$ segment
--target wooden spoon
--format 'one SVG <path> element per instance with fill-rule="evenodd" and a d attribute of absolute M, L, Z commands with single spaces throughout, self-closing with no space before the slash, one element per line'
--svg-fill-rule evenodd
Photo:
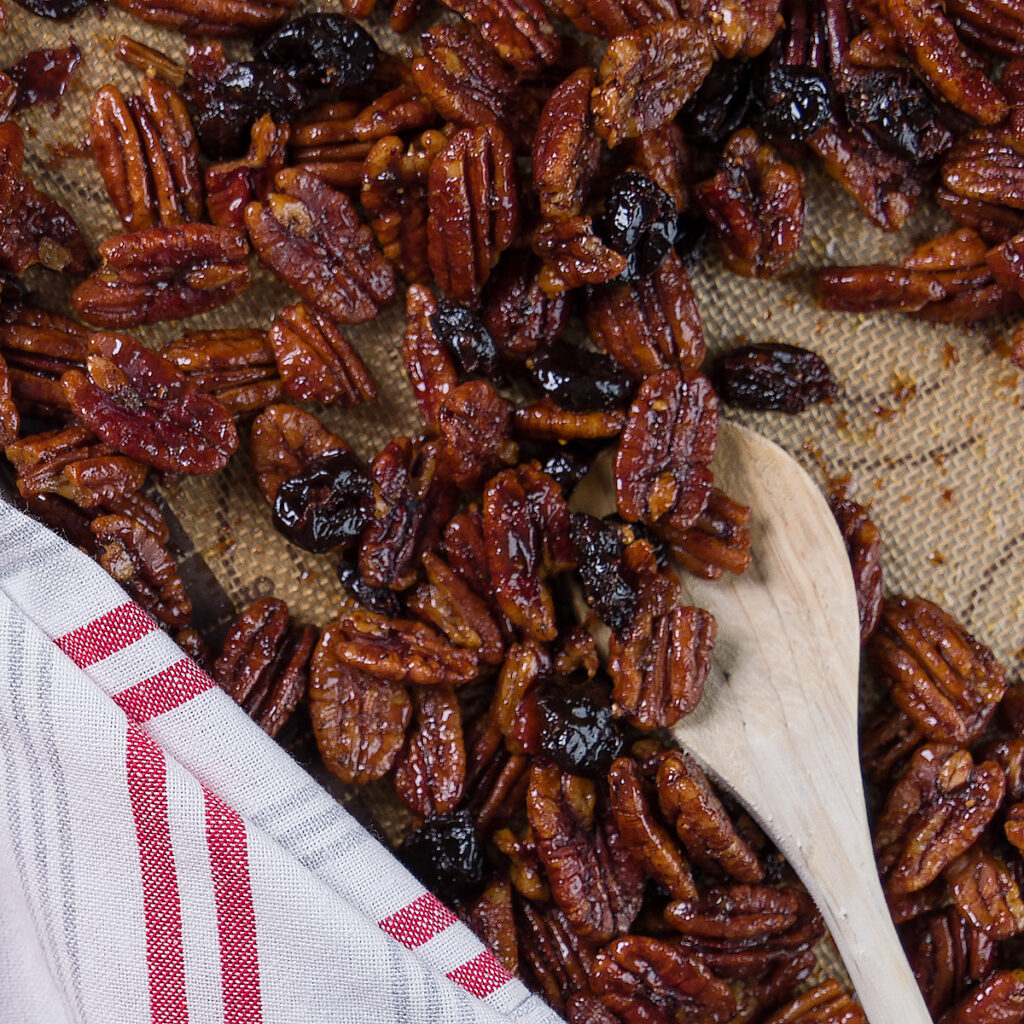
<path fill-rule="evenodd" d="M 680 571 L 686 601 L 714 612 L 718 628 L 711 672 L 699 707 L 672 729 L 675 738 L 721 784 L 743 802 L 791 864 L 818 905 L 841 954 L 870 1024 L 932 1024 L 899 942 L 879 885 L 867 822 L 857 745 L 859 632 L 856 598 L 847 552 L 826 501 L 807 473 L 781 448 L 756 433 L 723 420 L 713 469 L 717 485 L 752 509 L 753 563 L 742 576 L 705 582 Z M 573 506 L 601 516 L 615 510 L 611 459 L 599 460 L 574 494 Z"/>

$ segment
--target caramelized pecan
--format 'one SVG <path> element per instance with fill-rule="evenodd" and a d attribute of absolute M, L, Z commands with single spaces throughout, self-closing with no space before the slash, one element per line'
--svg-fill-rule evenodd
<path fill-rule="evenodd" d="M 465 788 L 466 754 L 463 740 L 462 719 L 457 698 L 452 687 L 417 688 L 412 693 L 415 722 L 406 739 L 406 745 L 395 764 L 394 779 L 398 795 L 415 814 L 427 818 L 453 810 L 459 804 Z"/>
<path fill-rule="evenodd" d="M 78 418 L 113 448 L 167 473 L 209 474 L 224 467 L 237 447 L 239 438 L 231 415 L 218 401 L 200 392 L 170 361 L 142 347 L 138 342 L 127 336 L 99 333 L 91 336 L 87 375 L 75 369 L 65 373 L 61 381 L 70 404 Z"/>
<path fill-rule="evenodd" d="M 263 201 L 269 193 L 276 173 L 284 166 L 290 130 L 288 126 L 276 124 L 269 114 L 265 114 L 252 125 L 250 146 L 246 154 L 235 160 L 212 164 L 205 170 L 206 204 L 210 219 L 214 224 L 237 229 L 245 229 L 244 212 L 249 203 Z"/>
<path fill-rule="evenodd" d="M 460 916 L 473 933 L 494 953 L 505 968 L 515 976 L 519 976 L 519 960 L 515 921 L 513 914 L 512 888 L 506 879 L 493 879 L 476 900 L 464 904 L 459 908 Z"/>
<path fill-rule="evenodd" d="M 126 97 L 111 83 L 94 93 L 90 116 L 90 137 L 93 154 L 110 198 L 125 228 L 130 231 L 201 220 L 203 215 L 203 184 L 199 164 L 199 148 L 192 123 L 182 97 L 162 79 L 156 77 L 143 79 L 140 94 Z"/>
<path fill-rule="evenodd" d="M 541 288 L 549 296 L 587 284 L 598 284 L 613 280 L 626 270 L 627 258 L 609 247 L 597 236 L 590 216 L 573 217 L 543 221 L 535 231 L 532 243 L 534 251 L 545 265 L 539 280 Z"/>
<path fill-rule="evenodd" d="M 590 942 L 579 934 L 565 914 L 557 907 L 540 909 L 521 899 L 515 902 L 515 917 L 518 942 L 524 964 L 536 986 L 555 1010 L 561 1011 L 572 996 L 589 990 L 588 977 L 593 965 L 595 950 Z"/>
<path fill-rule="evenodd" d="M 862 1008 L 843 990 L 838 980 L 830 979 L 795 999 L 766 1019 L 764 1024 L 868 1024 Z"/>
<path fill-rule="evenodd" d="M 536 845 L 532 830 L 527 827 L 522 837 L 517 837 L 509 828 L 501 829 L 494 833 L 493 840 L 497 849 L 510 860 L 509 874 L 510 880 L 516 891 L 526 899 L 542 903 L 550 902 L 551 894 L 548 882 L 536 850 Z M 525 769 L 524 777 L 528 782 L 529 774 L 528 757 L 514 755 L 509 760 L 509 765 L 515 760 L 523 762 Z"/>
<path fill-rule="evenodd" d="M 512 404 L 499 395 L 490 383 L 483 381 L 473 381 L 458 386 L 441 400 L 438 422 L 442 442 L 439 469 L 443 477 L 462 490 L 475 490 L 493 473 L 517 460 L 519 447 L 511 438 Z"/>
<path fill-rule="evenodd" d="M 939 1018 L 939 1024 L 1019 1024 L 1024 1017 L 1024 970 L 995 971 L 973 988 L 957 1003 Z"/>
<path fill-rule="evenodd" d="M 911 721 L 902 711 L 884 703 L 867 722 L 862 731 L 861 740 L 861 763 L 866 777 L 874 786 L 886 785 L 899 774 L 905 762 L 922 742 L 924 738 Z"/>
<path fill-rule="evenodd" d="M 276 736 L 291 715 L 306 690 L 309 663 L 318 637 L 315 628 L 293 625 L 285 602 L 264 596 L 247 607 L 231 626 L 221 654 L 214 664 L 213 675 L 217 682 L 269 736 Z"/>
<path fill-rule="evenodd" d="M 561 40 L 544 6 L 536 0 L 443 0 L 446 6 L 460 14 L 478 29 L 483 40 L 499 57 L 522 73 L 536 72 L 558 60 L 561 52 Z"/>
<path fill-rule="evenodd" d="M 652 181 L 672 199 L 678 212 L 683 212 L 689 204 L 689 190 L 688 183 L 691 179 L 690 155 L 679 124 L 673 121 L 654 131 L 643 134 L 623 144 L 623 152 L 633 167 Z"/>
<path fill-rule="evenodd" d="M 191 223 L 136 231 L 110 239 L 98 247 L 104 265 L 76 287 L 71 297 L 76 312 L 87 322 L 103 327 L 118 329 L 195 315 L 215 308 L 231 300 L 248 286 L 251 274 L 246 259 L 250 250 L 243 234 L 235 229 Z"/>
<path fill-rule="evenodd" d="M 879 626 L 868 645 L 868 655 L 879 681 L 889 690 L 891 698 L 912 720 L 920 731 L 931 739 L 966 743 L 978 736 L 992 716 L 1006 689 L 1005 675 L 992 653 L 940 608 L 928 600 L 897 595 L 885 601 Z"/>
<path fill-rule="evenodd" d="M 395 297 L 394 269 L 375 246 L 371 230 L 362 224 L 350 200 L 342 193 L 330 187 L 306 169 L 292 168 L 277 172 L 274 189 L 263 203 L 250 204 L 245 213 L 245 222 L 260 260 L 301 295 L 306 302 L 342 323 L 358 323 L 372 318 Z"/>
<path fill-rule="evenodd" d="M 377 393 L 376 387 L 363 361 L 330 319 L 300 303 L 281 310 L 270 329 L 269 339 L 288 397 L 301 401 L 335 402 L 344 407 L 349 407 L 373 400 Z"/>
<path fill-rule="evenodd" d="M 678 531 L 670 521 L 658 521 L 654 527 L 655 531 L 668 545 L 673 559 L 688 572 L 705 579 L 719 579 L 725 570 L 740 575 L 750 565 L 751 556 L 750 508 L 731 499 L 715 486 L 712 491 L 707 505 L 693 526 Z"/>
<path fill-rule="evenodd" d="M 982 839 L 947 866 L 943 872 L 954 902 L 966 919 L 994 940 L 1005 940 L 1024 930 L 1024 903 L 1018 883 L 1006 862 L 989 848 Z"/>
<path fill-rule="evenodd" d="M 381 677 L 370 676 L 339 657 L 335 651 L 339 638 L 338 626 L 332 623 L 324 632 L 312 659 L 309 690 L 310 715 L 318 747 L 325 766 L 342 781 L 351 784 L 363 784 L 382 777 L 391 768 L 402 749 L 412 712 L 411 700 L 404 687 Z"/>
<path fill-rule="evenodd" d="M 189 35 L 202 36 L 229 36 L 242 35 L 267 29 L 283 21 L 294 6 L 296 0 L 118 0 L 119 7 L 149 23 L 174 27 Z"/>
<path fill-rule="evenodd" d="M 10 378 L 6 362 L 0 354 L 0 446 L 5 447 L 17 438 L 19 429 L 20 421 L 18 410 L 13 400 Z"/>
<path fill-rule="evenodd" d="M 847 498 L 834 497 L 829 503 L 838 524 L 850 558 L 856 591 L 860 626 L 861 644 L 865 644 L 874 632 L 880 618 L 883 604 L 881 556 L 881 538 L 865 507 Z"/>

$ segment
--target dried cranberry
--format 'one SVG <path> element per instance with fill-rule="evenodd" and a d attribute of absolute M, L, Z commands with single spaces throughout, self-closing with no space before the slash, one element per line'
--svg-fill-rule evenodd
<path fill-rule="evenodd" d="M 312 463 L 308 469 L 284 482 L 278 490 L 274 503 L 273 519 L 276 527 L 295 544 L 309 551 L 320 553 L 354 542 L 372 515 L 373 507 L 372 483 L 367 469 L 357 457 L 348 451 L 340 451 Z"/>
<path fill-rule="evenodd" d="M 336 87 L 360 85 L 368 81 L 376 69 L 378 51 L 373 39 L 362 27 L 342 15 L 335 13 L 311 13 L 300 16 L 276 30 L 255 49 L 255 56 L 261 60 L 279 66 L 302 84 Z"/>
<path fill-rule="evenodd" d="M 252 61 L 244 63 L 225 62 L 216 73 L 206 73 L 205 65 L 197 75 L 190 71 L 186 74 L 181 91 L 190 105 L 199 142 L 204 153 L 212 159 L 221 160 L 237 156 L 248 148 L 251 125 L 266 113 L 277 123 L 293 121 L 305 104 L 305 92 L 283 69 L 262 61 Z"/>
<path fill-rule="evenodd" d="M 73 18 L 88 6 L 93 0 L 15 0 L 19 5 L 35 15 L 56 20 L 67 20 Z"/>
<path fill-rule="evenodd" d="M 630 626 L 636 610 L 637 594 L 622 574 L 621 567 L 625 541 L 623 528 L 614 522 L 600 519 L 587 513 L 573 513 L 570 518 L 570 539 L 576 552 L 578 569 L 587 603 L 616 634 L 620 634 Z"/>
<path fill-rule="evenodd" d="M 679 118 L 687 142 L 716 149 L 743 125 L 751 100 L 752 78 L 752 65 L 747 60 L 729 60 L 716 62 L 693 97 L 682 108 Z"/>
<path fill-rule="evenodd" d="M 802 65 L 783 65 L 769 67 L 756 77 L 754 84 L 754 96 L 760 117 L 760 122 L 765 131 L 779 141 L 801 142 L 807 139 L 830 119 L 832 112 L 830 86 L 822 74 L 813 67 Z"/>
<path fill-rule="evenodd" d="M 627 258 L 627 267 L 619 277 L 624 281 L 633 281 L 648 277 L 655 271 L 675 241 L 677 214 L 675 204 L 669 195 L 648 177 L 635 170 L 631 170 L 619 175 L 612 181 L 605 203 L 603 212 L 595 221 L 595 229 L 605 245 Z"/>
<path fill-rule="evenodd" d="M 338 579 L 348 595 L 366 609 L 391 618 L 401 617 L 402 612 L 402 604 L 396 592 L 386 588 L 373 586 L 364 579 L 358 568 L 343 562 L 337 568 Z"/>
<path fill-rule="evenodd" d="M 520 457 L 522 461 L 536 460 L 542 472 L 553 478 L 562 490 L 567 493 L 571 492 L 589 471 L 595 456 L 602 446 L 602 442 L 578 441 L 530 445 L 520 444 Z"/>
<path fill-rule="evenodd" d="M 777 343 L 765 343 L 738 348 L 718 359 L 715 374 L 716 389 L 722 400 L 731 404 L 753 409 L 799 412 L 818 402 L 833 400 L 837 393 L 837 386 L 825 361 L 815 353 L 795 346 Z"/>
<path fill-rule="evenodd" d="M 936 107 L 925 88 L 908 69 L 871 69 L 857 75 L 854 86 L 843 97 L 847 115 L 851 123 L 867 129 L 885 149 L 898 153 L 915 162 L 927 162 L 937 158 L 951 146 L 954 140 L 953 134 L 939 117 Z"/>
<path fill-rule="evenodd" d="M 493 339 L 484 324 L 466 307 L 440 298 L 437 303 L 437 311 L 429 317 L 430 326 L 437 338 L 450 349 L 464 372 L 471 376 L 479 376 L 494 382 L 499 378 L 498 353 Z"/>
<path fill-rule="evenodd" d="M 15 112 L 40 103 L 55 103 L 64 93 L 74 72 L 81 62 L 82 52 L 74 40 L 70 40 L 68 47 L 59 50 L 43 49 L 29 52 L 6 71 L 18 87 L 13 110 Z"/>
<path fill-rule="evenodd" d="M 592 680 L 584 677 L 580 679 L 554 679 L 544 682 L 538 692 L 537 703 L 541 717 L 541 747 L 560 768 L 575 775 L 600 777 L 605 775 L 622 748 L 623 741 L 615 721 L 611 702 L 607 694 Z"/>
<path fill-rule="evenodd" d="M 409 834 L 398 849 L 398 856 L 412 873 L 444 902 L 451 904 L 474 896 L 483 884 L 485 873 L 485 865 L 483 851 L 470 814 L 466 809 L 428 819 Z"/>
<path fill-rule="evenodd" d="M 555 343 L 526 362 L 532 378 L 545 394 L 561 407 L 574 411 L 585 412 L 600 410 L 609 411 L 629 405 L 636 384 L 615 360 L 600 353 L 582 350 L 566 343 Z"/>

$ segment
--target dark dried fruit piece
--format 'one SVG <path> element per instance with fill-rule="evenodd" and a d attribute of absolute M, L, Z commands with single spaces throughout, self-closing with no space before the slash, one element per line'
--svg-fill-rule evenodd
<path fill-rule="evenodd" d="M 246 608 L 232 626 L 225 641 L 223 650 L 212 668 L 217 683 L 272 737 L 276 736 L 291 715 L 306 690 L 309 662 L 316 644 L 317 632 L 313 627 L 300 627 L 292 624 L 287 606 L 278 599 L 267 597 L 258 599 Z"/>
<path fill-rule="evenodd" d="M 455 692 L 451 687 L 417 688 L 412 691 L 415 722 L 407 737 L 406 744 L 394 767 L 394 782 L 399 796 L 414 813 L 423 818 L 430 818 L 453 811 L 462 798 L 465 789 L 466 755 L 463 739 L 462 718 Z"/>
<path fill-rule="evenodd" d="M 362 224 L 350 200 L 343 193 L 331 188 L 307 170 L 292 168 L 278 172 L 275 178 L 275 189 L 263 203 L 253 203 L 246 209 L 245 220 L 254 246 L 262 262 L 303 297 L 311 305 L 342 323 L 358 323 L 373 318 L 395 295 L 394 270 L 377 249 L 370 229 Z"/>
<path fill-rule="evenodd" d="M 126 336 L 98 333 L 91 337 L 87 376 L 79 370 L 68 371 L 61 380 L 70 405 L 78 418 L 107 443 L 126 454 L 165 472 L 199 474 L 215 472 L 224 467 L 237 447 L 238 436 L 231 414 L 212 397 L 205 395 L 165 358 L 142 347 L 137 341 Z"/>
<path fill-rule="evenodd" d="M 227 303 L 248 286 L 251 274 L 246 259 L 250 250 L 243 233 L 235 229 L 195 223 L 151 228 L 113 237 L 98 247 L 104 265 L 76 287 L 71 297 L 76 312 L 87 322 L 106 328 L 119 329 L 196 315 Z"/>
<path fill-rule="evenodd" d="M 626 267 L 618 279 L 628 282 L 648 278 L 656 271 L 676 240 L 677 213 L 673 199 L 650 178 L 636 170 L 628 170 L 612 181 L 605 199 L 603 212 L 594 222 L 595 232 L 608 247 L 626 257 Z"/>
<path fill-rule="evenodd" d="M 310 715 L 318 747 L 325 767 L 347 784 L 365 784 L 386 774 L 401 751 L 412 712 L 411 701 L 405 688 L 386 679 L 367 675 L 338 657 L 335 650 L 339 637 L 338 624 L 332 624 L 325 629 L 312 660 L 309 690 Z"/>
<path fill-rule="evenodd" d="M 789 64 L 767 65 L 754 79 L 754 97 L 761 127 L 769 136 L 781 143 L 793 143 L 805 141 L 832 118 L 832 92 L 828 81 L 822 73 L 812 66 Z"/>
<path fill-rule="evenodd" d="M 536 703 L 540 719 L 539 747 L 564 771 L 588 777 L 602 777 L 621 750 L 622 738 L 614 720 L 611 702 L 606 691 L 594 681 L 586 678 L 557 676 L 543 682 L 536 692 Z"/>
<path fill-rule="evenodd" d="M 372 77 L 377 65 L 377 48 L 371 35 L 356 23 L 336 13 L 316 12 L 301 15 L 273 32 L 256 46 L 253 54 L 261 60 L 282 68 L 294 79 L 304 84 L 336 88 L 361 85 Z"/>
<path fill-rule="evenodd" d="M 616 636 L 624 636 L 634 621 L 639 595 L 623 561 L 627 543 L 633 539 L 627 529 L 612 521 L 599 519 L 586 513 L 574 512 L 570 518 L 570 536 L 577 558 L 577 566 L 587 603 Z"/>
<path fill-rule="evenodd" d="M 881 538 L 865 507 L 847 498 L 834 497 L 829 503 L 838 524 L 850 558 L 856 591 L 860 626 L 861 644 L 865 644 L 874 632 L 880 618 L 883 604 L 881 556 Z"/>
<path fill-rule="evenodd" d="M 822 402 L 831 402 L 838 394 L 837 385 L 825 361 L 815 353 L 801 347 L 774 342 L 769 342 L 736 348 L 716 360 L 714 379 L 719 397 L 726 403 L 746 408 L 775 410 L 796 413 Z"/>
<path fill-rule="evenodd" d="M 580 412 L 599 411 L 609 412 L 621 408 L 629 403 L 634 387 L 630 379 L 611 358 L 582 350 L 564 343 L 553 343 L 527 361 L 527 367 L 534 382 L 556 405 L 567 410 Z"/>
<path fill-rule="evenodd" d="M 414 875 L 445 902 L 451 904 L 474 897 L 483 883 L 485 875 L 485 862 L 482 848 L 474 826 L 468 812 L 462 810 L 430 819 L 409 834 L 398 849 L 398 856 Z"/>
<path fill-rule="evenodd" d="M 1006 689 L 1005 674 L 992 653 L 940 608 L 927 600 L 896 595 L 885 601 L 880 624 L 868 647 L 868 654 L 878 680 L 889 690 L 891 698 L 913 721 L 919 730 L 931 739 L 966 743 L 977 737 L 991 718 Z"/>

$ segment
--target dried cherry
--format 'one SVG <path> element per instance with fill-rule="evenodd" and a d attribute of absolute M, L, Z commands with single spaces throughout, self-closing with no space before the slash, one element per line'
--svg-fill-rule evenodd
<path fill-rule="evenodd" d="M 293 79 L 305 85 L 316 85 L 334 88 L 361 85 L 371 78 L 376 68 L 378 51 L 371 35 L 355 22 L 337 13 L 316 12 L 302 15 L 277 29 L 254 49 L 254 54 L 260 60 L 284 69 Z"/>
<path fill-rule="evenodd" d="M 35 15 L 56 20 L 68 20 L 74 17 L 86 8 L 93 0 L 15 0 L 19 5 Z"/>
<path fill-rule="evenodd" d="M 812 405 L 833 400 L 839 391 L 826 362 L 815 353 L 799 347 L 780 343 L 763 343 L 739 348 L 718 359 L 715 382 L 719 396 L 724 402 L 746 408 L 783 411 L 792 413 L 804 411 Z"/>
<path fill-rule="evenodd" d="M 449 348 L 464 372 L 472 377 L 478 375 L 489 380 L 497 381 L 500 376 L 498 365 L 498 352 L 494 341 L 486 327 L 474 313 L 464 306 L 441 298 L 437 300 L 437 310 L 429 316 L 429 324 L 437 339 Z"/>
<path fill-rule="evenodd" d="M 638 595 L 622 572 L 622 558 L 626 543 L 623 528 L 614 522 L 581 512 L 571 514 L 569 531 L 578 561 L 578 569 L 588 605 L 593 608 L 601 620 L 617 634 L 625 633 L 634 619 Z"/>
<path fill-rule="evenodd" d="M 720 60 L 715 63 L 696 93 L 683 107 L 679 116 L 687 141 L 707 147 L 718 147 L 744 123 L 752 98 L 752 79 L 750 62 L 743 60 Z"/>
<path fill-rule="evenodd" d="M 557 405 L 569 410 L 583 412 L 599 410 L 609 411 L 627 406 L 631 400 L 635 385 L 631 378 L 614 359 L 602 354 L 579 349 L 566 343 L 552 344 L 527 362 L 527 366 L 534 381 Z"/>
<path fill-rule="evenodd" d="M 595 219 L 594 226 L 598 236 L 604 244 L 627 259 L 626 267 L 619 279 L 625 281 L 641 280 L 653 274 L 675 242 L 677 229 L 677 211 L 672 198 L 649 178 L 634 169 L 617 176 L 611 183 L 602 215 Z"/>
<path fill-rule="evenodd" d="M 429 819 L 409 834 L 398 849 L 398 856 L 413 874 L 445 902 L 451 904 L 475 896 L 483 884 L 485 877 L 485 864 L 483 850 L 470 813 L 464 809 Z"/>
<path fill-rule="evenodd" d="M 831 89 L 828 82 L 820 72 L 813 67 L 798 65 L 772 66 L 756 77 L 754 83 L 754 94 L 762 128 L 777 141 L 802 142 L 809 138 L 831 118 Z"/>
<path fill-rule="evenodd" d="M 579 678 L 547 680 L 538 690 L 536 699 L 541 719 L 540 746 L 563 771 L 578 775 L 598 777 L 604 776 L 622 748 L 623 740 L 614 719 L 612 704 L 606 692 L 594 680 Z"/>

